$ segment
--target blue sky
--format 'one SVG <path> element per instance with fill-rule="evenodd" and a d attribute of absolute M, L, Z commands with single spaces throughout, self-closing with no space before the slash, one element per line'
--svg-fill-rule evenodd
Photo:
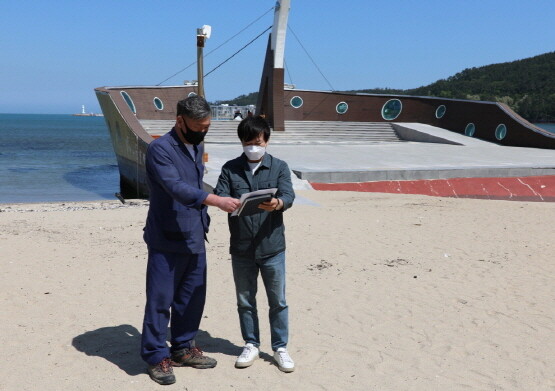
<path fill-rule="evenodd" d="M 0 2 L 0 113 L 78 113 L 84 103 L 88 111 L 98 112 L 99 108 L 93 89 L 100 86 L 155 85 L 192 63 L 196 57 L 196 28 L 208 23 L 212 27 L 212 36 L 206 43 L 205 54 L 216 48 L 258 18 L 264 16 L 232 40 L 205 58 L 205 72 L 209 71 L 271 25 L 273 20 L 273 0 L 135 1 L 122 0 L 68 1 L 25 0 Z M 384 87 L 405 89 L 418 87 L 452 75 L 464 69 L 530 57 L 555 50 L 555 29 L 553 25 L 555 0 L 402 0 L 394 1 L 352 0 L 341 1 L 291 0 L 289 25 L 325 77 L 323 78 L 294 36 L 288 31 L 285 56 L 287 65 L 286 80 L 303 89 L 345 90 Z M 258 90 L 267 39 L 266 34 L 205 79 L 206 97 L 212 101 L 232 98 Z M 184 80 L 196 79 L 196 66 L 168 80 L 164 85 L 182 84 Z"/>

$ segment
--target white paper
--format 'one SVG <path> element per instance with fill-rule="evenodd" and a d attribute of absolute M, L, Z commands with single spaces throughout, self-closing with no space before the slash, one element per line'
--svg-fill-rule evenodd
<path fill-rule="evenodd" d="M 249 197 L 258 195 L 267 194 L 269 193 L 273 195 L 277 192 L 277 188 L 271 188 L 267 189 L 264 189 L 251 192 L 242 194 L 239 200 L 242 204 L 245 199 Z M 236 216 L 240 208 L 239 206 L 234 212 L 232 212 L 231 216 Z"/>

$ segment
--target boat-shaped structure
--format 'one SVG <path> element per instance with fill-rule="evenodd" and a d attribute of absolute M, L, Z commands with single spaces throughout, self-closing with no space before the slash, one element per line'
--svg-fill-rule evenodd
<path fill-rule="evenodd" d="M 264 115 L 273 128 L 272 144 L 320 144 L 325 143 L 340 144 L 410 142 L 462 144 L 447 137 L 441 137 L 406 124 L 421 124 L 449 131 L 456 135 L 506 146 L 548 149 L 555 149 L 555 135 L 526 121 L 503 103 L 427 97 L 353 93 L 296 89 L 285 85 L 283 64 L 286 29 L 290 0 L 277 1 L 274 17 L 274 25 L 269 37 L 256 108 L 256 114 Z M 175 120 L 177 101 L 198 92 L 196 85 L 171 86 L 152 86 L 100 87 L 95 90 L 110 133 L 120 172 L 120 191 L 124 198 L 148 198 L 144 163 L 147 146 L 156 137 L 170 130 Z M 223 144 L 236 143 L 236 121 L 212 121 L 211 134 L 218 137 L 207 137 L 206 143 Z M 328 182 L 339 181 L 337 176 L 330 176 Z M 555 167 L 547 167 L 549 173 Z M 210 144 L 206 149 L 210 152 Z"/>
<path fill-rule="evenodd" d="M 171 87 L 147 87 L 143 86 L 111 87 L 101 87 L 95 89 L 96 95 L 103 113 L 110 135 L 116 157 L 120 175 L 120 193 L 125 198 L 148 198 L 148 187 L 146 182 L 145 163 L 145 156 L 148 145 L 155 137 L 159 136 L 164 132 L 148 128 L 144 123 L 152 121 L 176 120 L 176 103 L 180 100 L 192 93 L 197 94 L 196 86 L 191 85 Z"/>

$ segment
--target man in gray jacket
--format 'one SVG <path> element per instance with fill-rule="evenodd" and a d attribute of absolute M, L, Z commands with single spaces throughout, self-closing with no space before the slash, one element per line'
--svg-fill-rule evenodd
<path fill-rule="evenodd" d="M 285 240 L 283 218 L 283 212 L 292 206 L 295 196 L 292 186 L 290 170 L 285 162 L 265 152 L 270 136 L 270 127 L 264 118 L 257 116 L 243 119 L 238 127 L 238 136 L 243 146 L 244 153 L 224 165 L 214 192 L 217 196 L 239 198 L 242 194 L 263 189 L 278 188 L 274 198 L 259 205 L 260 212 L 245 217 L 228 215 L 228 221 L 230 232 L 230 250 L 242 336 L 245 342 L 242 354 L 237 358 L 235 366 L 240 369 L 250 366 L 259 356 L 260 339 L 256 300 L 258 273 L 262 276 L 268 299 L 272 349 L 274 353 L 274 358 L 280 370 L 291 373 L 294 369 L 294 363 L 287 350 L 288 336 L 288 308 L 285 296 Z"/>

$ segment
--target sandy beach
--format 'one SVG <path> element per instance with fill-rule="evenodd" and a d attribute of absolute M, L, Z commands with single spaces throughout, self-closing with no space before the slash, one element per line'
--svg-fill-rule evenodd
<path fill-rule="evenodd" d="M 252 367 L 240 370 L 233 365 L 242 348 L 228 249 L 227 215 L 211 207 L 212 223 L 208 247 L 209 275 L 207 305 L 196 344 L 219 362 L 215 369 L 175 368 L 177 382 L 166 390 L 451 390 L 555 390 L 555 241 L 555 203 L 478 200 L 351 192 L 322 192 L 305 190 L 296 193 L 309 202 L 299 202 L 286 215 L 288 294 L 291 333 L 289 349 L 297 367 L 295 373 L 283 374 L 272 362 L 264 292 L 258 294 L 261 317 L 262 356 Z M 123 205 L 117 201 L 45 204 L 0 204 L 0 251 L 3 271 L 1 275 L 0 344 L 4 359 L 0 368 L 0 391 L 103 390 L 134 391 L 160 389 L 146 374 L 146 367 L 138 355 L 144 302 L 146 247 L 141 238 L 148 202 L 136 200 Z"/>

